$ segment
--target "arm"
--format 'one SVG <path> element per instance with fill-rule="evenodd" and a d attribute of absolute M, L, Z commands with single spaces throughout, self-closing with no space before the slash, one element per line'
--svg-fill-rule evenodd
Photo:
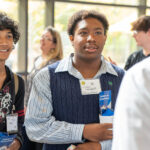
<path fill-rule="evenodd" d="M 26 114 L 25 123 L 27 133 L 30 139 L 34 141 L 47 143 L 52 144 L 69 143 L 73 143 L 82 142 L 82 134 L 84 126 L 83 124 L 73 124 L 61 121 L 56 120 L 55 118 L 52 114 L 53 110 L 52 104 L 52 100 L 50 88 L 50 80 L 48 68 L 46 68 L 42 70 L 34 77 L 33 84 L 29 101 Z"/>
<path fill-rule="evenodd" d="M 47 143 L 52 144 L 73 143 L 77 143 L 82 142 L 82 137 L 84 126 L 83 124 L 73 124 L 62 121 L 60 121 L 56 120 L 54 116 L 52 114 L 53 110 L 52 103 L 52 98 L 50 88 L 50 79 L 49 72 L 47 68 L 46 68 L 42 70 L 34 77 L 32 89 L 26 114 L 25 124 L 27 132 L 28 135 L 30 139 L 34 141 Z M 109 127 L 104 127 L 105 125 L 101 126 L 100 124 L 89 124 L 91 125 L 86 125 L 84 133 L 85 133 L 84 137 L 92 141 L 99 141 L 99 139 L 103 139 L 101 134 L 111 134 L 109 137 L 105 136 L 103 137 L 106 139 L 112 138 L 112 135 L 111 131 L 106 132 L 107 129 L 112 127 L 112 125 L 108 126 Z M 90 130 L 90 133 L 86 134 L 89 130 Z M 98 132 L 96 131 L 101 130 Z"/>
<path fill-rule="evenodd" d="M 97 142 L 88 142 L 81 144 L 77 145 L 75 149 L 76 150 L 111 150 L 112 146 L 112 140 L 106 140 L 108 141 L 99 142 L 101 143 Z"/>
<path fill-rule="evenodd" d="M 101 145 L 97 142 L 88 142 L 86 143 L 77 145 L 75 149 L 73 150 L 102 150 L 101 147 Z"/>
<path fill-rule="evenodd" d="M 18 149 L 22 146 L 21 145 L 19 141 L 20 140 L 15 139 L 11 144 L 6 150 L 20 150 Z"/>
<path fill-rule="evenodd" d="M 85 125 L 83 132 L 83 137 L 88 140 L 93 142 L 97 142 L 107 140 L 112 139 L 112 130 L 109 129 L 112 129 L 112 124 L 110 123 L 106 123 L 102 124 L 96 123 L 98 124 L 89 124 Z"/>
<path fill-rule="evenodd" d="M 108 57 L 108 61 L 113 64 L 117 66 L 117 63 L 113 60 L 110 58 L 112 57 Z"/>
<path fill-rule="evenodd" d="M 125 64 L 124 69 L 127 70 L 133 65 L 132 62 L 132 56 L 133 58 L 132 53 L 127 59 L 126 63 Z"/>

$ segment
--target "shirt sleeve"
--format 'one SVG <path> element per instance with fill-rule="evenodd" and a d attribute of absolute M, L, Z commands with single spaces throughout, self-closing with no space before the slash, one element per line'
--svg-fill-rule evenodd
<path fill-rule="evenodd" d="M 114 134 L 112 150 L 140 150 L 144 149 L 145 150 L 149 150 L 150 144 L 150 133 L 149 135 L 150 127 L 149 123 L 150 121 L 150 108 L 149 110 L 150 102 L 150 75 L 150 69 L 141 69 L 146 65 L 144 64 L 140 64 L 142 65 L 137 65 L 127 72 L 123 80 L 117 100 L 114 119 Z M 146 67 L 149 68 L 149 66 Z"/>
<path fill-rule="evenodd" d="M 101 146 L 101 150 L 111 150 L 112 146 L 112 140 L 108 140 L 100 142 Z"/>
<path fill-rule="evenodd" d="M 31 93 L 28 104 L 27 109 L 25 120 L 25 123 L 27 134 L 31 140 L 42 143 L 54 144 L 58 144 L 73 143 L 82 142 L 82 136 L 84 125 L 82 124 L 73 124 L 62 121 L 57 120 L 56 121 L 55 116 L 52 115 L 53 110 L 52 101 L 52 97 L 50 87 L 50 75 L 47 67 L 43 69 L 34 77 L 33 82 Z"/>

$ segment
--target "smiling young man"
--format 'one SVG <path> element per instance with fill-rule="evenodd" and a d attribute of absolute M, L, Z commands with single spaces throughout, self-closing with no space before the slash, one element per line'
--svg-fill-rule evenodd
<path fill-rule="evenodd" d="M 139 17 L 136 21 L 135 20 L 132 24 L 133 37 L 134 37 L 138 46 L 139 46 L 143 48 L 131 54 L 128 58 L 124 68 L 126 69 L 124 70 L 127 70 L 137 63 L 150 56 L 150 16 L 143 16 Z"/>
<path fill-rule="evenodd" d="M 23 141 L 21 134 L 22 127 L 24 120 L 24 83 L 23 79 L 19 76 L 17 77 L 19 82 L 18 83 L 18 91 L 19 92 L 15 93 L 15 87 L 16 89 L 15 82 L 15 77 L 13 73 L 5 64 L 5 63 L 13 49 L 14 49 L 14 44 L 16 44 L 19 39 L 20 35 L 19 31 L 18 30 L 18 26 L 15 21 L 10 18 L 4 13 L 0 13 L 0 139 L 0 147 L 4 145 L 7 146 L 6 150 L 16 150 L 20 149 L 21 145 L 22 145 Z M 7 141 L 9 141 L 10 136 L 14 136 L 14 140 L 8 144 L 3 144 Z M 4 140 L 4 137 L 8 138 Z"/>
<path fill-rule="evenodd" d="M 66 150 L 69 146 L 69 145 L 74 143 L 76 146 L 76 150 L 110 150 L 111 148 L 112 130 L 109 129 L 113 127 L 111 123 L 106 123 L 100 124 L 99 116 L 100 112 L 99 107 L 99 92 L 111 90 L 111 109 L 114 110 L 115 103 L 118 91 L 124 72 L 123 70 L 107 62 L 102 55 L 102 51 L 107 37 L 108 21 L 104 15 L 95 11 L 82 10 L 75 13 L 70 19 L 68 25 L 68 34 L 74 48 L 74 53 L 60 61 L 47 67 L 42 70 L 35 76 L 27 110 L 25 124 L 29 138 L 34 141 L 46 143 L 44 146 L 44 150 Z"/>

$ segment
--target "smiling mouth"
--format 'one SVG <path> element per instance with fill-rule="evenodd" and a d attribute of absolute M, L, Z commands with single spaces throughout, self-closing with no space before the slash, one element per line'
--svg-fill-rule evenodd
<path fill-rule="evenodd" d="M 1 49 L 0 52 L 8 52 L 10 50 L 6 49 Z"/>
<path fill-rule="evenodd" d="M 87 46 L 86 48 L 85 46 L 85 51 L 90 52 L 96 52 L 98 48 L 99 47 L 93 46 Z"/>

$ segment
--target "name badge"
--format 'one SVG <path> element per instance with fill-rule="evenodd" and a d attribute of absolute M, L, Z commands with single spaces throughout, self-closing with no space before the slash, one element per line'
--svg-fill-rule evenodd
<path fill-rule="evenodd" d="M 7 126 L 7 133 L 14 133 L 18 132 L 18 114 L 10 114 L 6 116 Z"/>
<path fill-rule="evenodd" d="M 95 94 L 99 94 L 101 90 L 100 83 L 99 79 L 95 79 L 91 80 L 80 80 L 79 83 L 80 81 L 81 93 L 83 95 L 88 95 Z"/>

